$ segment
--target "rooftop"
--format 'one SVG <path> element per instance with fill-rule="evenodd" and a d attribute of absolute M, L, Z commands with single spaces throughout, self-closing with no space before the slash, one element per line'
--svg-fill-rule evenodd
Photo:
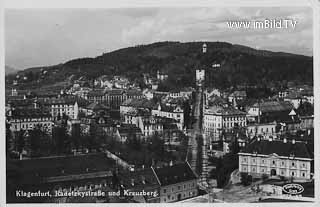
<path fill-rule="evenodd" d="M 181 163 L 170 166 L 163 167 L 159 168 L 154 168 L 154 171 L 156 175 L 160 182 L 160 185 L 163 186 L 175 184 L 181 182 L 183 182 L 192 180 L 197 179 L 197 176 L 193 171 L 187 162 L 183 163 Z"/>
<path fill-rule="evenodd" d="M 300 142 L 296 141 L 295 142 L 289 141 L 285 142 L 281 140 L 275 140 L 271 141 L 267 140 L 260 140 L 256 139 L 245 147 L 241 152 L 254 154 L 255 153 L 259 154 L 268 155 L 275 153 L 279 156 L 284 156 L 288 157 L 294 155 L 294 157 L 303 158 L 307 158 L 312 159 L 312 157 L 309 152 L 307 146 L 304 142 Z"/>

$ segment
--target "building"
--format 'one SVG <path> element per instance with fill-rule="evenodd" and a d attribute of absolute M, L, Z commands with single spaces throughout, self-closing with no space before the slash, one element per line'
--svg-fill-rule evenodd
<path fill-rule="evenodd" d="M 141 98 L 143 99 L 129 99 L 124 102 L 120 105 L 120 115 L 123 115 L 130 111 L 142 109 L 143 110 L 147 110 L 151 111 L 155 106 L 156 105 L 154 101 L 153 100 L 149 100 L 145 98 Z"/>
<path fill-rule="evenodd" d="M 189 164 L 186 161 L 185 163 L 181 163 L 164 167 L 158 168 L 152 168 L 160 186 L 160 202 L 163 203 L 175 202 L 186 199 L 198 196 L 197 181 L 198 177 L 191 168 Z"/>
<path fill-rule="evenodd" d="M 291 105 L 293 105 L 295 109 L 299 108 L 300 104 L 304 102 L 307 102 L 307 98 L 303 97 L 300 93 L 296 92 L 291 92 L 286 96 L 284 97 L 284 101 L 288 101 L 289 102 L 293 104 Z"/>
<path fill-rule="evenodd" d="M 264 140 L 257 138 L 247 145 L 239 154 L 239 172 L 243 173 L 247 173 L 256 177 L 261 177 L 262 175 L 266 175 L 272 177 L 277 177 L 282 176 L 288 178 L 300 179 L 304 180 L 308 180 L 312 178 L 311 169 L 311 163 L 313 159 L 308 149 L 306 144 L 303 142 L 298 142 L 293 139 L 290 143 L 287 139 L 279 140 Z"/>
<path fill-rule="evenodd" d="M 309 129 L 313 129 L 314 127 L 314 117 L 313 115 L 311 116 L 300 116 L 300 120 L 301 120 L 300 124 L 300 128 L 303 130 Z"/>
<path fill-rule="evenodd" d="M 88 105 L 87 101 L 81 98 L 73 96 L 65 96 L 63 97 L 54 98 L 48 99 L 43 99 L 43 100 L 39 102 L 51 111 L 50 112 L 53 118 L 56 119 L 60 117 L 66 116 L 71 119 L 78 119 L 79 112 L 83 110 L 82 109 Z"/>
<path fill-rule="evenodd" d="M 284 120 L 290 119 L 289 113 L 291 112 L 294 107 L 290 102 L 284 101 L 268 101 L 262 102 L 255 103 L 247 109 L 248 117 L 251 120 L 258 123 L 267 123 L 275 121 L 280 122 Z"/>
<path fill-rule="evenodd" d="M 161 73 L 158 69 L 157 74 L 157 79 L 161 81 L 163 81 L 167 79 L 168 79 L 168 74 L 166 74 L 162 72 Z"/>
<path fill-rule="evenodd" d="M 174 120 L 178 121 L 177 125 L 180 130 L 183 130 L 184 124 L 184 113 L 183 109 L 179 106 L 174 106 L 176 107 L 165 105 L 167 104 L 158 104 L 158 106 L 153 109 L 152 110 L 152 115 L 157 116 L 174 119 Z"/>
<path fill-rule="evenodd" d="M 163 122 L 161 118 L 161 117 L 150 116 L 148 117 L 140 117 L 138 120 L 138 124 L 136 125 L 140 128 L 143 135 L 143 136 L 148 137 L 153 135 L 157 133 L 158 134 L 162 134 L 163 130 Z"/>
<path fill-rule="evenodd" d="M 246 113 L 238 110 L 232 107 L 211 106 L 204 111 L 203 125 L 203 129 L 206 135 L 212 143 L 212 141 L 218 141 L 220 138 L 220 136 L 223 131 L 227 132 L 232 130 L 235 127 L 246 127 L 247 123 L 246 122 Z"/>
<path fill-rule="evenodd" d="M 235 107 L 237 104 L 237 102 L 245 100 L 247 97 L 246 91 L 240 90 L 242 91 L 238 90 L 236 91 L 235 91 L 228 96 L 228 101 L 234 105 Z"/>
<path fill-rule="evenodd" d="M 134 193 L 133 200 L 140 203 L 159 203 L 160 201 L 160 193 L 159 195 L 160 186 L 151 168 L 140 169 L 142 170 L 132 171 L 121 171 L 118 175 L 120 182 L 124 189 L 131 193 Z M 144 193 L 146 195 L 139 195 L 140 193 Z"/>
<path fill-rule="evenodd" d="M 196 82 L 197 86 L 202 86 L 203 82 L 204 84 L 205 78 L 205 70 L 201 69 L 197 69 L 196 72 Z"/>
<path fill-rule="evenodd" d="M 118 140 L 119 141 L 123 143 L 130 139 L 134 139 L 141 140 L 142 136 L 142 132 L 141 132 L 140 128 L 133 124 L 120 124 L 122 125 L 118 125 L 115 131 L 115 136 Z"/>
<path fill-rule="evenodd" d="M 113 187 L 112 178 L 113 172 L 116 167 L 116 162 L 102 153 L 96 153 L 98 154 L 93 154 L 65 156 L 60 156 L 41 158 L 18 160 L 9 160 L 7 166 L 7 202 L 11 203 L 22 202 L 31 203 L 48 202 L 49 197 L 16 197 L 16 190 L 18 189 L 27 192 L 36 192 L 39 190 L 43 192 L 48 191 L 54 195 L 55 191 L 65 192 L 78 191 L 110 191 Z"/>
<path fill-rule="evenodd" d="M 277 133 L 277 124 L 276 122 L 272 122 L 270 123 L 258 123 L 248 124 L 247 127 L 247 136 L 251 139 L 258 136 L 262 137 L 266 139 L 269 139 L 270 136 L 275 137 Z"/>
<path fill-rule="evenodd" d="M 7 116 L 8 123 L 10 124 L 10 129 L 12 132 L 32 130 L 36 127 L 38 127 L 44 132 L 46 132 L 51 135 L 52 131 L 52 128 L 54 124 L 53 122 L 53 118 L 49 112 L 48 111 L 44 111 L 40 109 L 16 109 L 12 111 L 11 110 L 10 116 Z"/>

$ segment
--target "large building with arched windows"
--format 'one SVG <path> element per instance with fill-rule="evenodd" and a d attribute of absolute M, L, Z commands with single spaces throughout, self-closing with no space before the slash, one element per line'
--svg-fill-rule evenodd
<path fill-rule="evenodd" d="M 292 178 L 300 180 L 308 180 L 312 178 L 312 163 L 313 159 L 310 151 L 307 146 L 306 142 L 294 141 L 296 140 L 287 141 L 286 139 L 282 140 L 260 140 L 259 138 L 254 140 L 243 149 L 239 154 L 239 172 L 243 173 L 247 173 L 255 177 L 260 177 L 264 175 L 271 177 L 279 177 Z"/>

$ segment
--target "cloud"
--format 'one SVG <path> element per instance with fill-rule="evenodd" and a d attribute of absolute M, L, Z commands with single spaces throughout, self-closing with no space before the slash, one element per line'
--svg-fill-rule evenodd
<path fill-rule="evenodd" d="M 99 55 L 104 52 L 140 44 L 145 44 L 160 41 L 223 41 L 271 50 L 296 53 L 308 55 L 312 55 L 312 9 L 297 7 L 267 7 L 263 8 L 251 7 L 232 7 L 226 8 L 216 7 L 200 8 L 146 8 L 124 9 L 70 9 L 6 10 L 5 17 L 6 64 L 19 68 L 23 68 L 41 65 L 48 65 L 60 63 L 74 58 Z M 226 22 L 232 20 L 246 20 L 251 21 L 266 18 L 271 19 L 288 18 L 298 20 L 296 30 L 283 30 L 265 29 L 261 30 L 247 29 L 228 29 Z"/>

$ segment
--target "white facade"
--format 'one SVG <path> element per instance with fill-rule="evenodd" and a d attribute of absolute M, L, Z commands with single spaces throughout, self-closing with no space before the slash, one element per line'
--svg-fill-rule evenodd
<path fill-rule="evenodd" d="M 276 134 L 276 127 L 277 125 L 274 121 L 273 123 L 259 124 L 255 124 L 247 125 L 247 135 L 249 138 L 253 138 L 254 136 L 258 136 L 260 135 L 267 138 L 267 140 L 269 136 L 272 136 Z"/>
<path fill-rule="evenodd" d="M 184 122 L 184 111 L 179 106 L 175 108 L 172 112 L 170 111 L 166 111 L 162 110 L 160 104 L 157 109 L 152 110 L 152 115 L 157 116 L 168 118 L 174 119 L 174 120 L 178 121 L 177 125 L 179 130 L 183 130 Z"/>
<path fill-rule="evenodd" d="M 244 114 L 233 114 L 225 115 L 221 113 L 213 113 L 208 110 L 206 110 L 204 114 L 203 123 L 203 129 L 206 135 L 212 139 L 212 141 L 216 141 L 219 140 L 219 137 L 222 131 L 223 130 L 227 131 L 230 130 L 237 125 L 237 126 L 242 127 L 246 127 L 247 123 L 246 122 L 246 115 Z"/>
<path fill-rule="evenodd" d="M 52 132 L 52 128 L 54 124 L 51 117 L 41 117 L 37 118 L 30 117 L 26 118 L 14 118 L 9 121 L 10 125 L 11 123 L 10 130 L 13 132 L 24 130 L 31 130 L 35 128 L 36 126 L 40 126 L 40 129 L 44 131 L 45 132 L 51 133 Z"/>
<path fill-rule="evenodd" d="M 60 115 L 62 118 L 63 114 L 67 115 L 67 116 L 72 119 L 77 119 L 78 117 L 79 111 L 79 107 L 77 102 L 73 103 L 75 104 L 67 103 L 52 104 L 50 108 L 51 113 L 52 117 L 56 118 L 57 117 Z"/>
<path fill-rule="evenodd" d="M 274 153 L 269 155 L 258 154 L 244 153 L 239 153 L 239 172 L 242 172 L 257 176 L 267 175 L 270 176 L 277 176 L 292 177 L 296 179 L 311 179 L 311 159 L 305 158 L 294 157 L 280 156 Z"/>

